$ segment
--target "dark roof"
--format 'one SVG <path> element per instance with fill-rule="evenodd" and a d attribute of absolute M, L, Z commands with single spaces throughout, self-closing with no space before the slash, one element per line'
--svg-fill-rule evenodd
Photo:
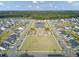
<path fill-rule="evenodd" d="M 8 48 L 9 46 L 9 44 L 7 43 L 2 43 L 0 46 L 2 46 L 4 48 Z"/>
<path fill-rule="evenodd" d="M 75 40 L 71 40 L 69 41 L 74 49 L 76 47 L 78 46 L 79 46 L 79 45 Z"/>

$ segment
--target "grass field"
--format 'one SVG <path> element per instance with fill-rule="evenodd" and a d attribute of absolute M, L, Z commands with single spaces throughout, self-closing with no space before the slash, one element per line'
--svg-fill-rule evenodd
<path fill-rule="evenodd" d="M 35 34 L 31 31 L 30 30 L 31 34 L 30 34 L 25 38 L 23 43 L 21 47 L 20 48 L 21 51 L 57 51 L 61 50 L 57 43 L 55 39 L 51 34 L 50 30 L 46 32 L 45 32 L 44 28 L 34 28 L 36 29 L 36 33 Z M 34 24 L 37 22 L 35 21 L 34 21 L 31 27 L 34 27 Z M 45 23 L 45 27 L 48 27 L 47 23 L 46 25 Z"/>
<path fill-rule="evenodd" d="M 20 50 L 25 51 L 47 51 L 60 50 L 60 49 L 57 44 L 56 41 L 51 37 L 53 36 L 39 36 L 35 35 L 31 35 L 27 37 L 27 40 L 26 38 Z"/>
<path fill-rule="evenodd" d="M 66 22 L 63 22 L 59 23 L 60 28 L 61 27 L 70 26 L 75 26 L 75 24 L 73 24 Z"/>
<path fill-rule="evenodd" d="M 11 33 L 7 31 L 3 32 L 0 36 L 0 43 L 2 43 Z"/>

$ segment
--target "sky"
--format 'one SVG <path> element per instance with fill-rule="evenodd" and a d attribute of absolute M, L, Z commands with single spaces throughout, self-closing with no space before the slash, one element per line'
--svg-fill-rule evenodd
<path fill-rule="evenodd" d="M 19 10 L 79 10 L 79 1 L 0 1 L 0 11 L 4 11 L 13 10 L 11 11 L 16 10 L 14 11 Z"/>

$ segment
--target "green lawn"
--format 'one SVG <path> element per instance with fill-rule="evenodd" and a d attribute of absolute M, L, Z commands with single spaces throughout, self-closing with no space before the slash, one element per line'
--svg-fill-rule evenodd
<path fill-rule="evenodd" d="M 75 39 L 79 44 L 79 35 L 75 32 L 73 31 L 69 33 L 75 38 Z"/>
<path fill-rule="evenodd" d="M 0 43 L 4 41 L 11 33 L 7 31 L 3 32 L 0 36 Z"/>
<path fill-rule="evenodd" d="M 53 36 L 41 36 L 33 35 L 29 35 L 25 40 L 20 50 L 25 51 L 47 51 L 60 50 L 60 49 L 56 42 L 52 37 Z"/>
<path fill-rule="evenodd" d="M 75 26 L 75 24 L 73 24 L 66 22 L 62 22 L 58 24 L 60 25 L 59 26 L 63 27 L 68 26 Z"/>

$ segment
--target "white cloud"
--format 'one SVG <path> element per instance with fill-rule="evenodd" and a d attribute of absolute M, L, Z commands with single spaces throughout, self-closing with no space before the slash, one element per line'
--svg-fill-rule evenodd
<path fill-rule="evenodd" d="M 8 8 L 7 9 L 11 7 L 7 6 L 4 8 Z"/>
<path fill-rule="evenodd" d="M 75 1 L 66 1 L 70 4 L 71 4 Z"/>
<path fill-rule="evenodd" d="M 33 3 L 37 3 L 37 1 L 32 1 Z"/>
<path fill-rule="evenodd" d="M 46 1 L 40 1 L 40 3 L 44 3 Z"/>
<path fill-rule="evenodd" d="M 71 1 L 66 1 L 73 6 L 78 6 L 79 4 L 79 2 Z"/>
<path fill-rule="evenodd" d="M 79 4 L 79 3 L 73 3 L 73 6 L 78 6 Z"/>
<path fill-rule="evenodd" d="M 36 6 L 36 8 L 40 8 L 40 6 Z"/>
<path fill-rule="evenodd" d="M 0 1 L 0 6 L 3 6 L 5 4 L 1 2 Z"/>
<path fill-rule="evenodd" d="M 54 8 L 57 8 L 57 6 L 54 6 Z"/>
<path fill-rule="evenodd" d="M 54 5 L 50 4 L 49 3 L 49 7 L 52 7 Z"/>
<path fill-rule="evenodd" d="M 6 8 L 11 8 L 8 6 L 6 6 Z"/>

